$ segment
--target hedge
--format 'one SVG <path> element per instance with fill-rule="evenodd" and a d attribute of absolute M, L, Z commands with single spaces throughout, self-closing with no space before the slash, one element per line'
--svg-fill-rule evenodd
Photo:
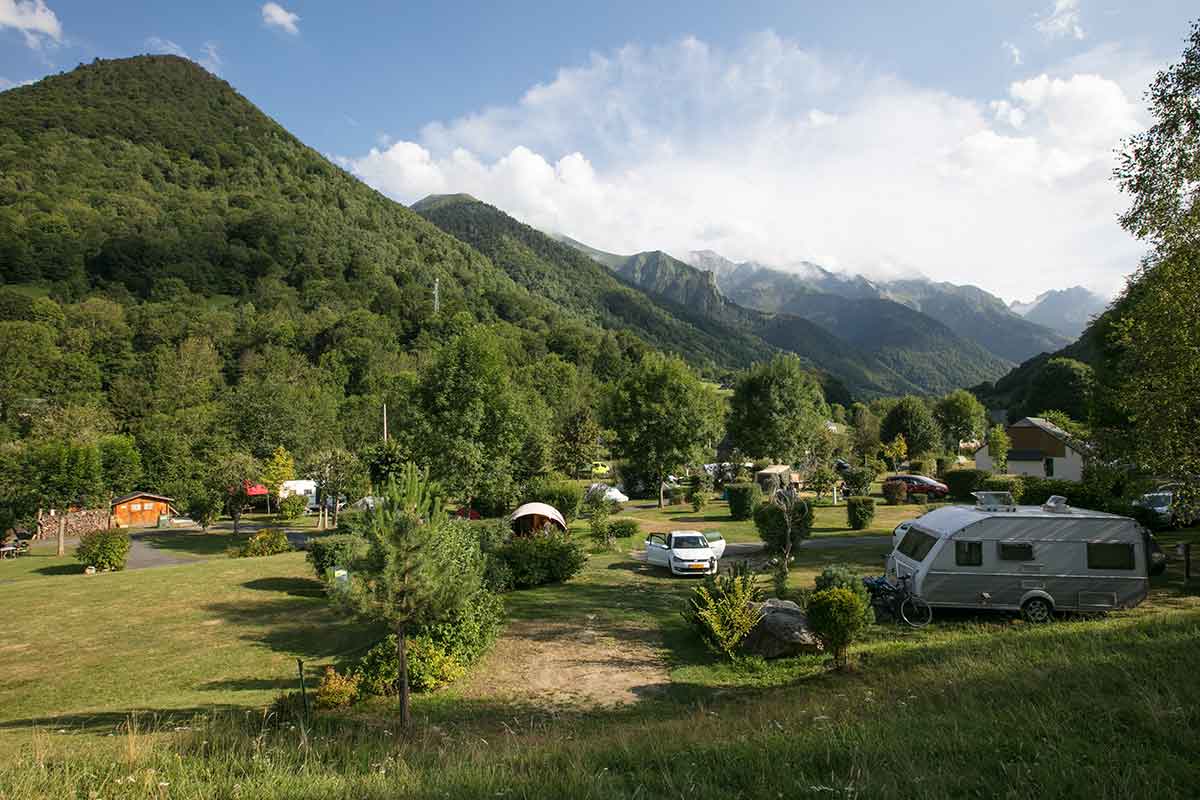
<path fill-rule="evenodd" d="M 873 522 L 876 510 L 874 498 L 865 496 L 852 496 L 846 498 L 846 505 L 848 524 L 852 530 L 862 530 L 868 527 Z"/>
<path fill-rule="evenodd" d="M 558 510 L 562 514 L 568 525 L 578 518 L 584 498 L 583 490 L 579 484 L 565 479 L 541 478 L 530 482 L 525 491 L 525 502 L 542 502 L 550 505 Z"/>
<path fill-rule="evenodd" d="M 616 538 L 629 538 L 638 536 L 640 532 L 640 527 L 638 521 L 633 519 L 619 519 L 609 522 L 609 531 L 612 536 Z"/>
<path fill-rule="evenodd" d="M 353 535 L 331 535 L 310 540 L 306 558 L 313 568 L 318 579 L 325 579 L 328 570 L 335 566 L 348 566 L 358 554 L 364 550 L 366 542 L 363 538 Z"/>
<path fill-rule="evenodd" d="M 727 485 L 726 490 L 731 515 L 734 520 L 746 520 L 751 518 L 763 499 L 762 491 L 758 483 L 736 483 Z"/>
<path fill-rule="evenodd" d="M 130 537 L 125 531 L 114 528 L 89 532 L 82 535 L 75 553 L 75 558 L 86 566 L 93 566 L 99 571 L 118 571 L 124 569 L 131 544 Z"/>
<path fill-rule="evenodd" d="M 1014 501 L 1019 504 L 1022 500 L 1024 487 L 1023 475 L 994 475 L 985 479 L 981 482 L 979 491 L 994 492 L 1010 492 Z"/>
<path fill-rule="evenodd" d="M 889 505 L 897 505 L 902 503 L 906 500 L 908 492 L 907 486 L 904 482 L 896 480 L 886 480 L 882 486 L 882 492 Z"/>
<path fill-rule="evenodd" d="M 494 557 L 504 563 L 508 570 L 511 587 L 520 589 L 551 583 L 565 582 L 583 569 L 587 556 L 580 545 L 564 536 L 551 535 L 515 538 L 494 551 Z"/>
<path fill-rule="evenodd" d="M 972 493 L 979 491 L 984 480 L 990 477 L 991 473 L 985 470 L 965 468 L 949 470 L 943 478 L 951 494 L 955 499 L 967 501 L 973 500 Z"/>

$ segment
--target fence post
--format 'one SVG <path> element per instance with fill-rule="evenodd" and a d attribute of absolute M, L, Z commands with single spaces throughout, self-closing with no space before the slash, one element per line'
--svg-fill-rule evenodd
<path fill-rule="evenodd" d="M 307 698 L 306 685 L 304 676 L 303 663 L 302 659 L 297 658 L 298 671 L 299 675 L 304 713 L 305 725 L 309 725 L 309 703 Z"/>

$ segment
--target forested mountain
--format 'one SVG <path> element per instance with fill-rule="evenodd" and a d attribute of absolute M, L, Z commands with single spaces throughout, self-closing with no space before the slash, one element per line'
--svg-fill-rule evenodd
<path fill-rule="evenodd" d="M 1077 286 L 1066 289 L 1046 291 L 1029 303 L 1013 302 L 1011 309 L 1028 320 L 1052 329 L 1071 339 L 1079 337 L 1093 319 L 1103 312 L 1108 305 L 1108 301 L 1101 296 L 1083 287 Z"/>
<path fill-rule="evenodd" d="M 818 286 L 809 286 L 799 274 L 786 276 L 795 293 L 780 293 L 777 272 L 752 264 L 733 264 L 710 252 L 697 254 L 708 268 L 703 270 L 658 251 L 619 257 L 567 239 L 570 244 L 643 290 L 718 319 L 753 330 L 776 346 L 792 349 L 841 378 L 854 389 L 867 393 L 940 393 L 1003 374 L 1010 365 L 932 319 L 896 302 L 863 295 L 879 291 L 863 278 L 845 279 L 814 266 L 809 271 Z M 753 278 L 765 274 L 770 285 L 759 296 Z M 839 285 L 851 298 L 818 290 Z M 786 302 L 755 302 L 759 299 L 776 298 L 782 295 Z M 721 292 L 720 284 L 734 287 L 733 292 Z M 814 324 L 823 330 L 819 336 L 813 330 Z"/>
<path fill-rule="evenodd" d="M 812 301 L 805 299 L 814 294 L 833 295 L 853 300 L 889 300 L 906 306 L 940 323 L 962 339 L 972 342 L 987 351 L 992 359 L 1017 362 L 1043 352 L 1051 352 L 1065 345 L 1071 340 L 1062 334 L 1024 318 L 1010 310 L 1000 299 L 976 287 L 914 279 L 887 281 L 872 281 L 859 276 L 838 275 L 806 261 L 784 271 L 754 262 L 735 263 L 709 250 L 689 253 L 688 260 L 697 267 L 714 272 L 721 291 L 740 304 L 770 312 L 785 312 L 803 314 Z M 870 313 L 867 305 L 858 314 Z M 842 304 L 841 309 L 849 311 L 851 307 Z"/>

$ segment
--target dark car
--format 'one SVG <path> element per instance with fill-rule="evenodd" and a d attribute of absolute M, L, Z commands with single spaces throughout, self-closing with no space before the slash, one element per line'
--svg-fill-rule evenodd
<path fill-rule="evenodd" d="M 843 459 L 838 458 L 834 462 L 834 469 L 840 474 L 845 472 L 851 468 L 851 465 Z"/>
<path fill-rule="evenodd" d="M 884 483 L 899 482 L 906 484 L 907 494 L 922 494 L 934 499 L 943 499 L 949 495 L 948 485 L 927 477 L 918 475 L 897 475 L 887 479 Z"/>

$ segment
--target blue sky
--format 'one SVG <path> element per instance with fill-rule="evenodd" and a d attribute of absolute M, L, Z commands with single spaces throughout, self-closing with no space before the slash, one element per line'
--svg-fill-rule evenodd
<path fill-rule="evenodd" d="M 311 145 L 404 203 L 430 190 L 468 190 L 541 227 L 563 231 L 609 250 L 714 248 L 730 256 L 781 264 L 809 258 L 839 269 L 882 275 L 915 273 L 982 285 L 1011 299 L 1074 282 L 1112 292 L 1141 252 L 1112 221 L 1123 202 L 1107 179 L 1113 146 L 1146 121 L 1139 97 L 1155 70 L 1179 56 L 1194 6 L 1180 2 L 1093 2 L 1089 0 L 873 3 L 738 2 L 474 3 L 280 1 L 179 3 L 90 0 L 0 0 L 0 88 L 26 82 L 89 60 L 154 51 L 178 51 L 209 67 Z"/>

